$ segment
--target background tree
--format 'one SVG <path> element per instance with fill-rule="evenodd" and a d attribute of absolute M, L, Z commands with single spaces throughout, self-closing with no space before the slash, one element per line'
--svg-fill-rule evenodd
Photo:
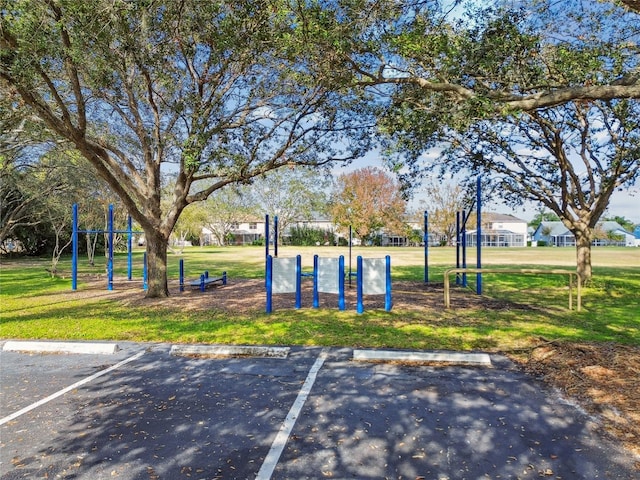
<path fill-rule="evenodd" d="M 20 105 L 12 104 L 9 100 L 9 91 L 0 85 L 0 245 L 10 238 L 19 240 L 23 245 L 28 243 L 15 236 L 30 228 L 35 230 L 43 220 L 46 212 L 42 201 L 58 189 L 59 185 L 53 181 L 48 181 L 49 176 L 46 171 L 41 175 L 38 169 L 41 156 L 54 147 L 46 133 L 30 120 Z"/>
<path fill-rule="evenodd" d="M 546 210 L 543 206 L 534 216 L 528 225 L 532 227 L 537 228 L 542 222 L 555 221 L 560 221 L 560 217 L 554 213 Z"/>
<path fill-rule="evenodd" d="M 344 234 L 351 226 L 353 233 L 363 244 L 378 234 L 383 228 L 392 233 L 405 232 L 405 222 L 406 202 L 402 197 L 399 183 L 392 177 L 380 169 L 373 167 L 366 167 L 352 172 L 343 174 L 338 177 L 329 210 L 333 223 L 339 226 Z"/>
<path fill-rule="evenodd" d="M 633 232 L 635 226 L 634 222 L 628 219 L 623 216 L 619 216 L 615 215 L 617 216 L 608 216 L 604 217 L 604 220 L 607 220 L 616 222 L 624 229 L 629 232 Z"/>
<path fill-rule="evenodd" d="M 0 104 L 0 245 L 10 238 L 23 248 L 23 253 L 34 255 L 52 254 L 54 259 L 51 271 L 55 272 L 58 258 L 63 252 L 66 241 L 71 236 L 71 205 L 75 202 L 82 203 L 83 218 L 97 217 L 98 221 L 85 228 L 106 228 L 106 204 L 95 206 L 98 191 L 106 198 L 107 192 L 103 183 L 95 178 L 87 163 L 76 154 L 67 150 L 64 145 L 53 141 L 48 133 L 38 123 L 34 123 L 31 118 L 16 114 L 15 105 L 7 105 L 6 96 Z M 94 242 L 97 236 L 93 234 Z"/>
<path fill-rule="evenodd" d="M 14 102 L 21 102 L 58 137 L 82 154 L 121 200 L 127 211 L 145 232 L 149 271 L 148 297 L 168 296 L 166 264 L 168 238 L 185 206 L 205 199 L 213 192 L 229 184 L 246 182 L 272 169 L 294 164 L 319 165 L 332 161 L 344 161 L 359 155 L 369 138 L 365 135 L 351 142 L 345 137 L 361 114 L 349 104 L 353 99 L 347 90 L 337 91 L 326 78 L 313 74 L 298 54 L 306 47 L 291 39 L 293 25 L 286 1 L 203 1 L 114 2 L 105 0 L 2 0 L 0 7 L 0 80 Z M 172 169 L 176 179 L 170 208 L 163 211 L 161 204 L 162 175 Z M 200 190 L 191 187 L 208 178 L 207 187 Z"/>
<path fill-rule="evenodd" d="M 268 214 L 272 217 L 278 216 L 278 233 L 280 237 L 297 221 L 309 221 L 325 214 L 330 190 L 332 185 L 331 180 L 327 173 L 320 170 L 302 167 L 281 169 L 271 172 L 257 179 L 251 187 L 251 194 L 256 213 L 263 217 Z"/>
<path fill-rule="evenodd" d="M 210 231 L 215 238 L 218 245 L 223 246 L 227 244 L 227 240 L 231 235 L 232 231 L 236 229 L 238 224 L 249 221 L 256 218 L 257 213 L 253 200 L 250 195 L 249 186 L 243 185 L 236 187 L 227 187 L 214 192 L 203 205 L 204 225 Z"/>
<path fill-rule="evenodd" d="M 439 182 L 432 180 L 422 185 L 421 190 L 426 198 L 420 203 L 428 213 L 430 235 L 438 234 L 443 236 L 443 239 L 446 245 L 454 245 L 456 237 L 456 213 L 466 209 L 469 204 L 465 189 L 462 185 L 449 182 Z M 421 212 L 418 219 L 422 218 L 423 212 Z"/>
<path fill-rule="evenodd" d="M 207 214 L 203 204 L 200 202 L 188 206 L 183 211 L 175 225 L 170 238 L 169 249 L 176 254 L 182 254 L 188 242 L 199 244 L 203 226 L 205 225 Z"/>
<path fill-rule="evenodd" d="M 44 197 L 40 196 L 39 201 L 43 211 L 40 215 L 40 221 L 39 226 L 47 229 L 50 235 L 37 237 L 37 244 L 45 251 L 51 255 L 51 267 L 49 271 L 52 276 L 58 275 L 58 264 L 61 256 L 71 244 L 72 224 L 72 203 L 80 203 L 85 200 L 95 178 L 86 165 L 86 160 L 81 157 L 74 151 L 65 150 L 61 145 L 43 154 L 38 162 L 38 168 L 30 173 L 43 185 L 49 185 L 48 195 Z"/>

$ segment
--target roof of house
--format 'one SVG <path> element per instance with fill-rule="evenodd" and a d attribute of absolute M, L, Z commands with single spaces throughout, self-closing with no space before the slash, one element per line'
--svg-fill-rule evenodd
<path fill-rule="evenodd" d="M 536 231 L 548 230 L 548 235 L 553 237 L 562 236 L 574 236 L 561 221 L 542 221 Z"/>
<path fill-rule="evenodd" d="M 549 236 L 553 237 L 564 236 L 574 236 L 561 221 L 544 221 L 543 220 L 536 231 L 549 228 Z M 606 232 L 617 231 L 627 233 L 616 221 L 604 221 L 598 223 L 598 228 L 600 228 Z"/>
<path fill-rule="evenodd" d="M 482 215 L 483 221 L 493 222 L 512 223 L 527 223 L 526 221 L 509 214 L 505 214 L 492 212 L 483 212 Z"/>

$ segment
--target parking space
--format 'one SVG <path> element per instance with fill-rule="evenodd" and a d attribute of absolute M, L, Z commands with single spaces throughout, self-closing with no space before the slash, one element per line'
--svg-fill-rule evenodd
<path fill-rule="evenodd" d="M 634 459 L 598 433 L 594 422 L 541 384 L 519 372 L 503 357 L 491 356 L 491 366 L 418 365 L 404 362 L 355 362 L 352 349 L 291 348 L 284 356 L 232 357 L 215 355 L 171 354 L 171 345 L 126 344 L 114 355 L 58 355 L 1 351 L 0 432 L 0 478 L 161 479 L 211 479 L 394 478 L 453 479 L 508 478 L 635 479 Z"/>

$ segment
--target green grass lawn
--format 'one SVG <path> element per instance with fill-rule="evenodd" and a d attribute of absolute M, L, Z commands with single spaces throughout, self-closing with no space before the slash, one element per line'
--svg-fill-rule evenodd
<path fill-rule="evenodd" d="M 331 309 L 279 309 L 270 315 L 264 314 L 264 304 L 238 314 L 209 309 L 186 311 L 179 302 L 125 301 L 106 290 L 91 290 L 90 296 L 71 293 L 70 258 L 64 258 L 60 265 L 61 277 L 51 278 L 45 271 L 47 259 L 3 259 L 0 275 L 0 338 L 151 341 L 212 343 L 308 345 L 504 351 L 525 348 L 541 338 L 609 342 L 640 345 L 640 248 L 600 248 L 593 251 L 594 279 L 583 291 L 583 312 L 569 311 L 567 307 L 567 277 L 486 274 L 483 281 L 485 296 L 500 301 L 499 308 L 460 308 L 432 308 L 424 311 L 404 310 L 394 307 L 392 311 L 368 310 L 363 314 Z M 178 261 L 184 258 L 187 278 L 194 279 L 206 268 L 215 276 L 225 269 L 230 278 L 262 278 L 264 274 L 264 249 L 260 247 L 195 248 L 169 257 L 170 280 L 178 279 Z M 488 249 L 483 250 L 484 267 L 574 269 L 575 250 L 555 248 Z M 353 266 L 357 255 L 376 257 L 392 255 L 392 280 L 424 281 L 424 250 L 416 248 L 353 248 Z M 450 248 L 431 248 L 429 254 L 430 282 L 442 283 L 443 271 L 455 264 L 455 250 Z M 279 256 L 303 255 L 303 268 L 311 269 L 313 253 L 329 256 L 349 254 L 346 248 L 320 247 L 316 248 L 280 247 Z M 104 274 L 104 265 L 91 267 L 80 261 L 80 279 Z M 118 255 L 115 263 L 116 277 L 126 277 L 126 255 Z M 138 283 L 142 274 L 142 251 L 136 251 L 134 258 L 134 275 Z M 469 288 L 460 294 L 473 296 L 475 275 L 469 275 Z M 87 287 L 81 279 L 78 292 Z M 143 298 L 143 290 L 133 296 Z"/>

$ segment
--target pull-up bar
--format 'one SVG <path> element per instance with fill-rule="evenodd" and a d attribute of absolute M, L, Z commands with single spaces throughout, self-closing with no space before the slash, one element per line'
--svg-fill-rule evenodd
<path fill-rule="evenodd" d="M 482 265 L 481 256 L 482 214 L 481 176 L 478 176 L 476 182 L 476 197 L 468 211 L 456 212 L 456 267 L 462 275 L 462 285 L 467 287 L 467 261 L 466 250 L 467 246 L 466 235 L 466 226 L 475 205 L 476 209 L 476 267 L 474 271 L 476 272 L 476 294 L 482 295 Z M 456 284 L 460 284 L 460 277 L 456 276 Z M 462 260 L 460 257 L 462 253 Z"/>
<path fill-rule="evenodd" d="M 108 281 L 107 290 L 113 290 L 113 258 L 114 234 L 119 233 L 128 235 L 127 243 L 128 263 L 128 280 L 132 280 L 133 261 L 132 260 L 132 239 L 134 233 L 138 234 L 143 232 L 134 232 L 132 229 L 132 218 L 128 216 L 126 230 L 114 230 L 113 209 L 113 205 L 109 204 L 108 221 L 108 230 L 79 230 L 78 225 L 78 205 L 73 203 L 72 216 L 72 290 L 77 290 L 78 252 L 78 234 L 83 233 L 108 234 L 108 262 L 107 267 Z"/>

